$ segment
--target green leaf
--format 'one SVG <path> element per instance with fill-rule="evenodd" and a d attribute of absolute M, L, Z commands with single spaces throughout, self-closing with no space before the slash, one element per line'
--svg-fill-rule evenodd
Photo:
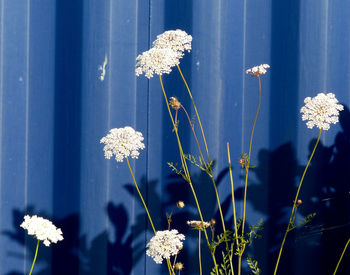
<path fill-rule="evenodd" d="M 248 255 L 247 260 L 248 266 L 250 267 L 253 274 L 257 275 L 261 274 L 261 271 L 258 266 L 258 262 L 257 261 L 253 259 Z"/>

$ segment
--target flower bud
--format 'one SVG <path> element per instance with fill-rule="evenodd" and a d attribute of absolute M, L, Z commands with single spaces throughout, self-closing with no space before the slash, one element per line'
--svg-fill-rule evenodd
<path fill-rule="evenodd" d="M 181 209 L 185 207 L 185 205 L 183 201 L 178 201 L 177 203 L 177 207 Z"/>
<path fill-rule="evenodd" d="M 181 104 L 176 97 L 170 97 L 170 99 L 169 103 L 172 108 L 176 110 L 179 110 L 181 108 Z"/>
<path fill-rule="evenodd" d="M 215 219 L 211 219 L 210 223 L 212 226 L 216 224 L 216 220 Z"/>
<path fill-rule="evenodd" d="M 175 265 L 175 270 L 180 271 L 184 268 L 184 267 L 183 263 L 179 262 L 178 261 Z"/>
<path fill-rule="evenodd" d="M 297 205 L 301 205 L 302 204 L 302 200 L 300 199 L 297 200 Z"/>

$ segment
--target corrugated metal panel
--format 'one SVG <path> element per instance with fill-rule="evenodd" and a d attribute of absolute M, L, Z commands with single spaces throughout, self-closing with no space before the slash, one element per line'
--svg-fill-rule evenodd
<path fill-rule="evenodd" d="M 145 135 L 146 149 L 132 165 L 158 229 L 166 227 L 165 213 L 171 211 L 177 200 L 182 199 L 188 206 L 173 221 L 187 236 L 183 257 L 186 274 L 198 274 L 197 266 L 192 258 L 197 253 L 196 235 L 183 225 L 187 219 L 199 219 L 188 186 L 173 176 L 166 162 L 180 162 L 175 138 L 157 77 L 148 80 L 143 76 L 136 78 L 134 72 L 136 56 L 149 48 L 156 36 L 166 30 L 181 28 L 193 36 L 192 52 L 186 54 L 180 65 L 193 93 L 207 137 L 211 157 L 215 162 L 215 176 L 218 180 L 220 196 L 228 221 L 231 215 L 226 155 L 226 141 L 230 142 L 238 200 L 242 195 L 241 171 L 236 161 L 248 148 L 250 133 L 257 103 L 258 80 L 245 74 L 245 69 L 263 63 L 271 64 L 271 70 L 262 77 L 262 106 L 255 133 L 252 160 L 257 166 L 251 174 L 248 192 L 248 223 L 256 223 L 261 216 L 266 221 L 264 236 L 249 253 L 255 256 L 266 274 L 272 272 L 286 217 L 300 174 L 307 161 L 317 130 L 308 130 L 300 118 L 299 110 L 306 96 L 314 96 L 319 92 L 334 92 L 346 109 L 342 114 L 340 123 L 325 132 L 302 191 L 303 215 L 317 211 L 319 215 L 311 229 L 292 235 L 282 262 L 280 274 L 331 274 L 349 228 L 349 113 L 349 77 L 350 2 L 337 0 L 285 1 L 210 1 L 160 0 L 144 1 L 100 0 L 50 1 L 0 0 L 0 204 L 0 274 L 22 274 L 28 272 L 33 256 L 35 243 L 19 226 L 25 213 L 39 214 L 54 220 L 63 229 L 65 241 L 50 248 L 41 247 L 35 271 L 39 274 L 164 274 L 168 271 L 145 256 L 144 248 L 152 233 L 139 199 L 133 189 L 131 178 L 126 164 L 105 160 L 99 140 L 112 128 L 130 125 Z M 211 184 L 205 176 L 193 168 L 194 182 L 206 220 L 214 217 L 217 212 Z M 194 113 L 184 85 L 178 72 L 163 77 L 168 96 L 177 96 L 193 117 Z M 197 154 L 197 149 L 184 115 L 180 114 L 180 131 L 185 151 Z M 212 264 L 203 246 L 204 274 L 208 274 Z M 346 274 L 350 267 L 345 259 L 343 268 L 337 274 Z M 242 204 L 240 200 L 237 211 L 242 214 Z"/>

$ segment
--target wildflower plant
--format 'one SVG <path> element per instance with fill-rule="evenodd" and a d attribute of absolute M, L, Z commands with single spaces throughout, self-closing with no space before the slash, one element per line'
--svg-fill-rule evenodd
<path fill-rule="evenodd" d="M 28 235 L 34 236 L 37 240 L 37 244 L 34 259 L 30 270 L 29 275 L 31 274 L 35 264 L 38 252 L 39 244 L 41 240 L 45 246 L 50 246 L 51 243 L 56 243 L 63 240 L 63 234 L 60 228 L 58 228 L 49 220 L 43 218 L 36 215 L 33 216 L 25 215 L 24 220 L 20 226 L 27 231 Z"/>
<path fill-rule="evenodd" d="M 171 230 L 157 231 L 155 235 L 151 239 L 146 246 L 147 248 L 146 254 L 151 257 L 152 257 L 154 261 L 158 264 L 162 263 L 165 258 L 169 260 L 171 256 L 176 256 L 183 247 L 183 240 L 185 240 L 185 235 L 181 234 L 175 229 Z"/>
<path fill-rule="evenodd" d="M 252 244 L 253 240 L 259 238 L 263 225 L 262 220 L 256 225 L 246 225 L 246 216 L 248 185 L 249 171 L 256 166 L 251 163 L 254 134 L 261 105 L 262 91 L 262 76 L 266 74 L 271 67 L 267 64 L 261 64 L 245 70 L 246 74 L 255 77 L 258 81 L 257 107 L 251 130 L 248 151 L 240 156 L 239 163 L 244 173 L 243 209 L 241 218 L 237 214 L 229 143 L 227 143 L 227 152 L 231 189 L 233 221 L 231 228 L 227 227 L 221 207 L 220 199 L 213 173 L 212 161 L 209 153 L 204 130 L 192 93 L 180 68 L 180 61 L 184 54 L 191 51 L 192 36 L 181 30 L 171 30 L 158 35 L 151 48 L 137 56 L 135 71 L 136 76 L 144 75 L 148 78 L 152 78 L 155 74 L 159 76 L 160 86 L 176 138 L 180 161 L 179 165 L 172 162 L 168 163 L 169 167 L 186 181 L 190 188 L 196 205 L 198 216 L 197 220 L 187 222 L 190 227 L 198 231 L 199 263 L 199 274 L 202 275 L 201 248 L 201 236 L 202 232 L 213 262 L 212 275 L 231 274 L 242 274 L 242 259 L 245 258 L 254 275 L 261 273 L 257 260 L 245 255 L 246 247 Z M 155 230 L 149 211 L 137 184 L 129 162 L 129 157 L 137 159 L 139 155 L 139 151 L 145 148 L 142 134 L 128 126 L 120 129 L 112 129 L 100 142 L 104 144 L 105 157 L 109 159 L 115 155 L 116 162 L 121 162 L 126 159 L 133 181 L 145 209 L 154 234 L 147 245 L 146 253 L 159 265 L 166 259 L 169 275 L 180 275 L 183 266 L 180 262 L 176 263 L 177 257 L 182 248 L 185 237 L 175 229 L 171 229 L 172 216 L 175 209 L 181 209 L 186 205 L 180 200 L 170 213 L 166 215 L 168 224 L 167 230 Z M 307 97 L 305 101 L 305 106 L 301 108 L 302 118 L 306 123 L 308 128 L 319 127 L 318 139 L 300 180 L 294 201 L 289 222 L 282 242 L 275 268 L 274 275 L 276 275 L 286 238 L 289 232 L 296 227 L 295 223 L 296 211 L 302 202 L 299 195 L 303 180 L 320 138 L 322 130 L 328 130 L 331 124 L 337 124 L 339 112 L 344 109 L 332 93 L 326 94 L 322 93 L 313 98 Z M 199 202 L 190 172 L 189 165 L 193 165 L 198 168 L 208 176 L 212 184 L 220 219 L 216 221 L 211 217 L 204 217 Z M 176 67 L 185 86 L 195 114 L 196 126 L 178 97 L 174 96 L 168 97 L 164 87 L 162 75 L 170 73 Z M 184 152 L 179 133 L 187 124 L 191 129 L 197 145 L 196 149 L 198 157 Z M 184 112 L 187 118 L 186 124 L 179 125 L 178 112 Z M 300 225 L 304 225 L 312 219 L 315 214 L 310 214 Z M 220 225 L 223 233 L 215 235 L 215 228 Z M 222 246 L 220 258 L 216 255 L 218 246 Z M 174 257 L 173 265 L 169 260 Z M 210 240 L 208 230 L 211 235 Z"/>

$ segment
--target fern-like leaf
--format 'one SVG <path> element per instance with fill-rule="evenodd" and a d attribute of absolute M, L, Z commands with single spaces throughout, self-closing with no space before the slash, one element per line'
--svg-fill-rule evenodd
<path fill-rule="evenodd" d="M 252 273 L 256 275 L 260 275 L 261 273 L 261 271 L 258 266 L 258 262 L 257 261 L 253 259 L 248 255 L 247 260 L 248 265 L 251 269 Z"/>

